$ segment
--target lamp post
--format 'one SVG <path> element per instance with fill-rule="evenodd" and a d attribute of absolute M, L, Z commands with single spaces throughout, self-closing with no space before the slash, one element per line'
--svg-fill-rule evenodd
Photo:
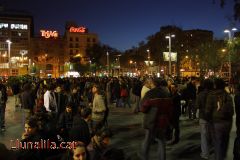
<path fill-rule="evenodd" d="M 174 38 L 176 36 L 173 34 L 169 34 L 164 38 L 169 39 L 169 75 L 171 75 L 171 38 Z"/>
<path fill-rule="evenodd" d="M 108 76 L 109 78 L 110 72 L 109 59 L 109 53 L 107 51 L 106 55 L 107 53 L 107 64 Z"/>
<path fill-rule="evenodd" d="M 148 55 L 148 75 L 150 72 L 150 51 L 151 50 L 147 49 Z"/>
<path fill-rule="evenodd" d="M 9 71 L 9 77 L 11 74 L 11 51 L 10 53 L 11 49 L 10 51 L 12 42 L 8 39 L 8 40 L 5 41 L 8 43 L 8 57 L 9 61 L 8 59 Z"/>
<path fill-rule="evenodd" d="M 21 50 L 20 53 L 22 57 L 22 65 L 21 65 L 23 68 L 24 60 L 24 55 L 28 54 L 27 53 L 27 50 Z"/>
<path fill-rule="evenodd" d="M 232 38 L 232 32 L 237 31 L 237 29 L 235 28 L 230 29 L 232 30 L 227 29 L 223 30 L 225 31 L 223 32 L 228 34 L 228 39 L 229 37 L 228 42 L 230 44 L 231 44 L 233 39 L 232 40 L 233 36 Z M 232 69 L 231 66 L 231 54 L 229 49 L 229 54 L 228 58 L 229 64 L 229 84 L 230 82 L 232 74 L 231 76 Z"/>

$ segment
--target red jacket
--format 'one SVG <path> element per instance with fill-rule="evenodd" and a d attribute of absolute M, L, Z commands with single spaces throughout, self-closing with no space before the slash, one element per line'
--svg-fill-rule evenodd
<path fill-rule="evenodd" d="M 151 99 L 145 100 L 141 107 L 141 111 L 146 114 L 150 114 L 148 121 L 145 117 L 144 127 L 147 128 L 155 127 L 163 129 L 170 125 L 173 113 L 173 103 L 172 98 L 154 98 L 156 99 Z M 148 123 L 150 124 L 147 124 Z"/>

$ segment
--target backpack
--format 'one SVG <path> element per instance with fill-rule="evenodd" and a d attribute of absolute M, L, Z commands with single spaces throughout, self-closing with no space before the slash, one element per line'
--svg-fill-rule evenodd
<path fill-rule="evenodd" d="M 120 96 L 123 97 L 127 97 L 128 96 L 128 92 L 127 89 L 123 88 L 125 89 L 121 89 L 121 93 Z"/>
<path fill-rule="evenodd" d="M 213 112 L 213 119 L 222 120 L 231 120 L 234 113 L 233 108 L 233 102 L 232 97 L 227 93 L 223 93 L 225 94 L 216 95 L 216 97 L 215 106 L 216 106 Z"/>

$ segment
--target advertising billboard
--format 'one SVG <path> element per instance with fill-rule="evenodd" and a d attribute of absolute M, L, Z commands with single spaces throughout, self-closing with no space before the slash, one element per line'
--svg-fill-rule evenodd
<path fill-rule="evenodd" d="M 171 61 L 177 62 L 177 52 L 171 52 Z M 163 57 L 164 61 L 169 61 L 169 52 L 163 52 Z"/>

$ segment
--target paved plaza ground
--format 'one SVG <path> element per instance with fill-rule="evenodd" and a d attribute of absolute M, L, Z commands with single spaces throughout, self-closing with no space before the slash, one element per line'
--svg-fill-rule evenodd
<path fill-rule="evenodd" d="M 135 154 L 139 154 L 140 147 L 142 142 L 144 138 L 144 129 L 142 129 L 142 119 L 143 115 L 142 113 L 134 114 L 132 108 L 116 108 L 112 105 L 110 108 L 109 125 L 114 135 L 111 140 L 111 144 L 116 147 L 124 150 L 127 156 Z M 196 119 L 195 121 L 189 120 L 185 117 L 181 117 L 181 138 L 179 143 L 173 146 L 167 145 L 167 160 L 200 160 L 200 137 L 198 121 Z M 19 109 L 15 110 L 13 97 L 9 97 L 6 110 L 6 132 L 0 134 L 0 142 L 5 144 L 6 146 L 10 148 L 10 141 L 15 140 L 20 138 L 23 131 L 21 116 L 21 110 Z M 232 160 L 233 144 L 235 137 L 235 121 L 232 128 L 230 143 L 228 152 L 228 156 L 227 160 Z M 152 148 L 151 156 L 150 160 L 156 160 L 156 144 L 154 144 Z M 213 153 L 210 158 L 213 159 Z"/>

